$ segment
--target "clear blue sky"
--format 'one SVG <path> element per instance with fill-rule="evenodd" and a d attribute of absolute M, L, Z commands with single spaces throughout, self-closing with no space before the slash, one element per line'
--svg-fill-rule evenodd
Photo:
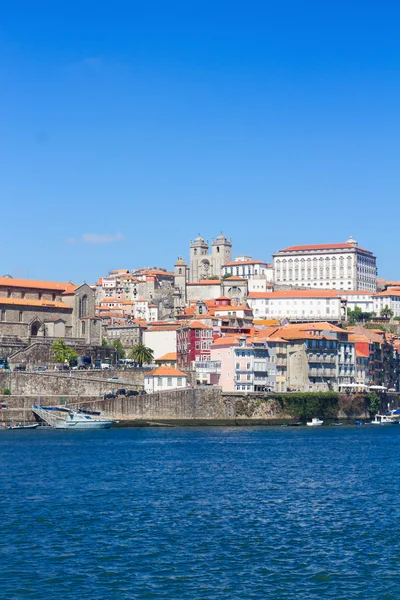
<path fill-rule="evenodd" d="M 171 267 L 178 255 L 188 256 L 188 244 L 199 232 L 208 239 L 222 231 L 234 240 L 234 253 L 269 260 L 273 252 L 292 244 L 338 242 L 352 236 L 378 256 L 379 276 L 400 279 L 398 240 L 400 213 L 399 191 L 400 101 L 400 4 L 395 2 L 343 1 L 150 1 L 22 1 L 0 3 L 0 173 L 2 254 L 0 272 L 27 277 L 91 282 L 112 268 Z"/>

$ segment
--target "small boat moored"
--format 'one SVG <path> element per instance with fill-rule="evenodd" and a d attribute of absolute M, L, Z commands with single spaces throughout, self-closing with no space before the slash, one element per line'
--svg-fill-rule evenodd
<path fill-rule="evenodd" d="M 306 422 L 307 426 L 321 426 L 323 423 L 323 421 L 317 418 L 312 418 L 311 422 Z"/>
<path fill-rule="evenodd" d="M 374 418 L 375 419 L 371 421 L 371 424 L 378 425 L 388 425 L 399 424 L 399 420 L 393 418 L 393 417 L 386 415 L 382 415 L 376 414 Z"/>
<path fill-rule="evenodd" d="M 10 430 L 19 430 L 36 429 L 39 425 L 39 423 L 29 424 L 16 424 L 12 423 L 10 424 L 5 426 L 5 429 Z"/>
<path fill-rule="evenodd" d="M 52 427 L 59 429 L 107 429 L 113 426 L 117 421 L 101 418 L 95 418 L 92 416 L 100 413 L 94 413 L 88 414 L 88 412 L 59 407 L 39 406 L 34 406 L 32 409 L 35 414 L 49 425 Z"/>

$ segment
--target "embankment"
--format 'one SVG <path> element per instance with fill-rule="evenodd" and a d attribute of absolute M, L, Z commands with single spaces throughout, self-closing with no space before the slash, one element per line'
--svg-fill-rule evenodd
<path fill-rule="evenodd" d="M 7 403 L 8 408 L 1 411 L 3 421 L 30 421 L 35 420 L 30 407 L 34 404 L 57 405 L 65 405 L 99 411 L 119 421 L 121 425 L 147 425 L 151 424 L 180 425 L 277 425 L 291 421 L 305 421 L 314 417 L 320 417 L 326 421 L 339 419 L 344 420 L 365 419 L 369 417 L 367 398 L 362 395 L 343 395 L 332 393 L 270 395 L 266 396 L 258 394 L 223 394 L 218 387 L 199 387 L 145 395 L 127 397 L 121 396 L 115 399 L 105 399 L 94 394 L 78 395 L 41 395 L 37 394 L 4 396 L 3 401 Z M 391 406 L 397 405 L 397 395 L 391 399 Z"/>

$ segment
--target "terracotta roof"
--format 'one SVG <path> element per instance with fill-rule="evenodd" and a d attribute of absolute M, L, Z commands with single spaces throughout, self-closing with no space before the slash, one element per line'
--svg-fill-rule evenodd
<path fill-rule="evenodd" d="M 38 280 L 21 279 L 4 277 L 0 277 L 0 287 L 14 288 L 17 287 L 37 289 L 46 290 L 66 292 L 72 292 L 79 286 L 77 286 L 71 282 L 54 282 Z"/>
<path fill-rule="evenodd" d="M 386 290 L 386 291 L 375 294 L 375 297 L 379 298 L 380 297 L 388 297 L 392 296 L 395 297 L 399 297 L 400 295 L 400 288 L 399 290 L 396 288 L 391 288 L 393 289 Z"/>
<path fill-rule="evenodd" d="M 186 284 L 189 285 L 194 286 L 199 285 L 220 285 L 221 281 L 219 280 L 201 280 L 198 282 L 190 282 Z"/>
<path fill-rule="evenodd" d="M 159 376 L 178 377 L 187 377 L 186 373 L 185 373 L 174 368 L 169 366 L 161 366 L 146 374 L 145 377 L 149 377 L 150 376 L 155 377 Z"/>
<path fill-rule="evenodd" d="M 280 250 L 279 252 L 307 251 L 320 250 L 340 249 L 344 249 L 348 250 L 355 249 L 372 254 L 372 252 L 354 245 L 347 243 L 337 243 L 335 244 L 321 244 L 293 246 Z"/>
<path fill-rule="evenodd" d="M 155 362 L 164 361 L 176 361 L 177 359 L 177 353 L 175 352 L 170 352 L 156 359 L 155 358 Z"/>
<path fill-rule="evenodd" d="M 7 298 L 0 298 L 0 305 L 26 306 L 30 306 L 46 308 L 59 308 L 72 310 L 72 307 L 60 301 L 40 300 L 21 299 Z"/>
<path fill-rule="evenodd" d="M 370 296 L 374 296 L 377 294 L 374 292 L 362 290 L 354 291 L 346 291 L 340 290 L 342 291 L 338 292 L 338 295 L 342 296 L 361 295 Z"/>
<path fill-rule="evenodd" d="M 341 296 L 340 292 L 331 290 L 326 290 L 317 289 L 313 290 L 288 290 L 269 292 L 261 292 L 265 295 L 263 297 L 270 299 L 273 298 L 325 298 L 338 298 Z M 248 297 L 252 298 L 251 294 L 257 293 L 259 292 L 251 292 Z"/>
<path fill-rule="evenodd" d="M 266 261 L 256 260 L 250 259 L 252 260 L 236 261 L 231 261 L 224 264 L 223 267 L 230 266 L 250 265 L 251 264 L 263 264 L 268 266 L 268 264 Z"/>
<path fill-rule="evenodd" d="M 233 276 L 232 274 L 232 276 L 225 278 L 224 281 L 248 281 L 242 277 L 234 275 L 236 276 Z"/>
<path fill-rule="evenodd" d="M 273 292 L 251 292 L 248 294 L 248 298 L 254 298 L 252 299 L 261 298 L 267 298 L 271 297 L 271 293 Z"/>
<path fill-rule="evenodd" d="M 197 321 L 192 321 L 189 326 L 190 328 L 195 329 L 212 329 L 212 327 L 210 327 L 201 322 L 196 320 Z"/>
<path fill-rule="evenodd" d="M 212 348 L 218 346 L 226 346 L 239 345 L 239 333 L 238 336 L 232 336 L 222 337 L 215 340 L 214 341 L 212 345 Z"/>

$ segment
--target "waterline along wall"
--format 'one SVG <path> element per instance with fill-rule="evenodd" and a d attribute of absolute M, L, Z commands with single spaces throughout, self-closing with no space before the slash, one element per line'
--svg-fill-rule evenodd
<path fill-rule="evenodd" d="M 219 388 L 209 387 L 207 388 L 193 388 L 143 395 L 126 397 L 122 396 L 106 400 L 96 395 L 23 395 L 3 396 L 3 401 L 7 403 L 7 409 L 2 409 L 0 417 L 3 422 L 18 421 L 33 421 L 32 405 L 37 404 L 67 406 L 99 411 L 110 417 L 119 421 L 121 425 L 146 425 L 150 424 L 191 425 L 276 425 L 290 421 L 304 421 L 317 415 L 325 420 L 369 418 L 366 396 L 347 396 L 336 394 L 297 394 L 292 398 L 286 396 L 265 397 L 258 395 L 222 394 Z"/>

